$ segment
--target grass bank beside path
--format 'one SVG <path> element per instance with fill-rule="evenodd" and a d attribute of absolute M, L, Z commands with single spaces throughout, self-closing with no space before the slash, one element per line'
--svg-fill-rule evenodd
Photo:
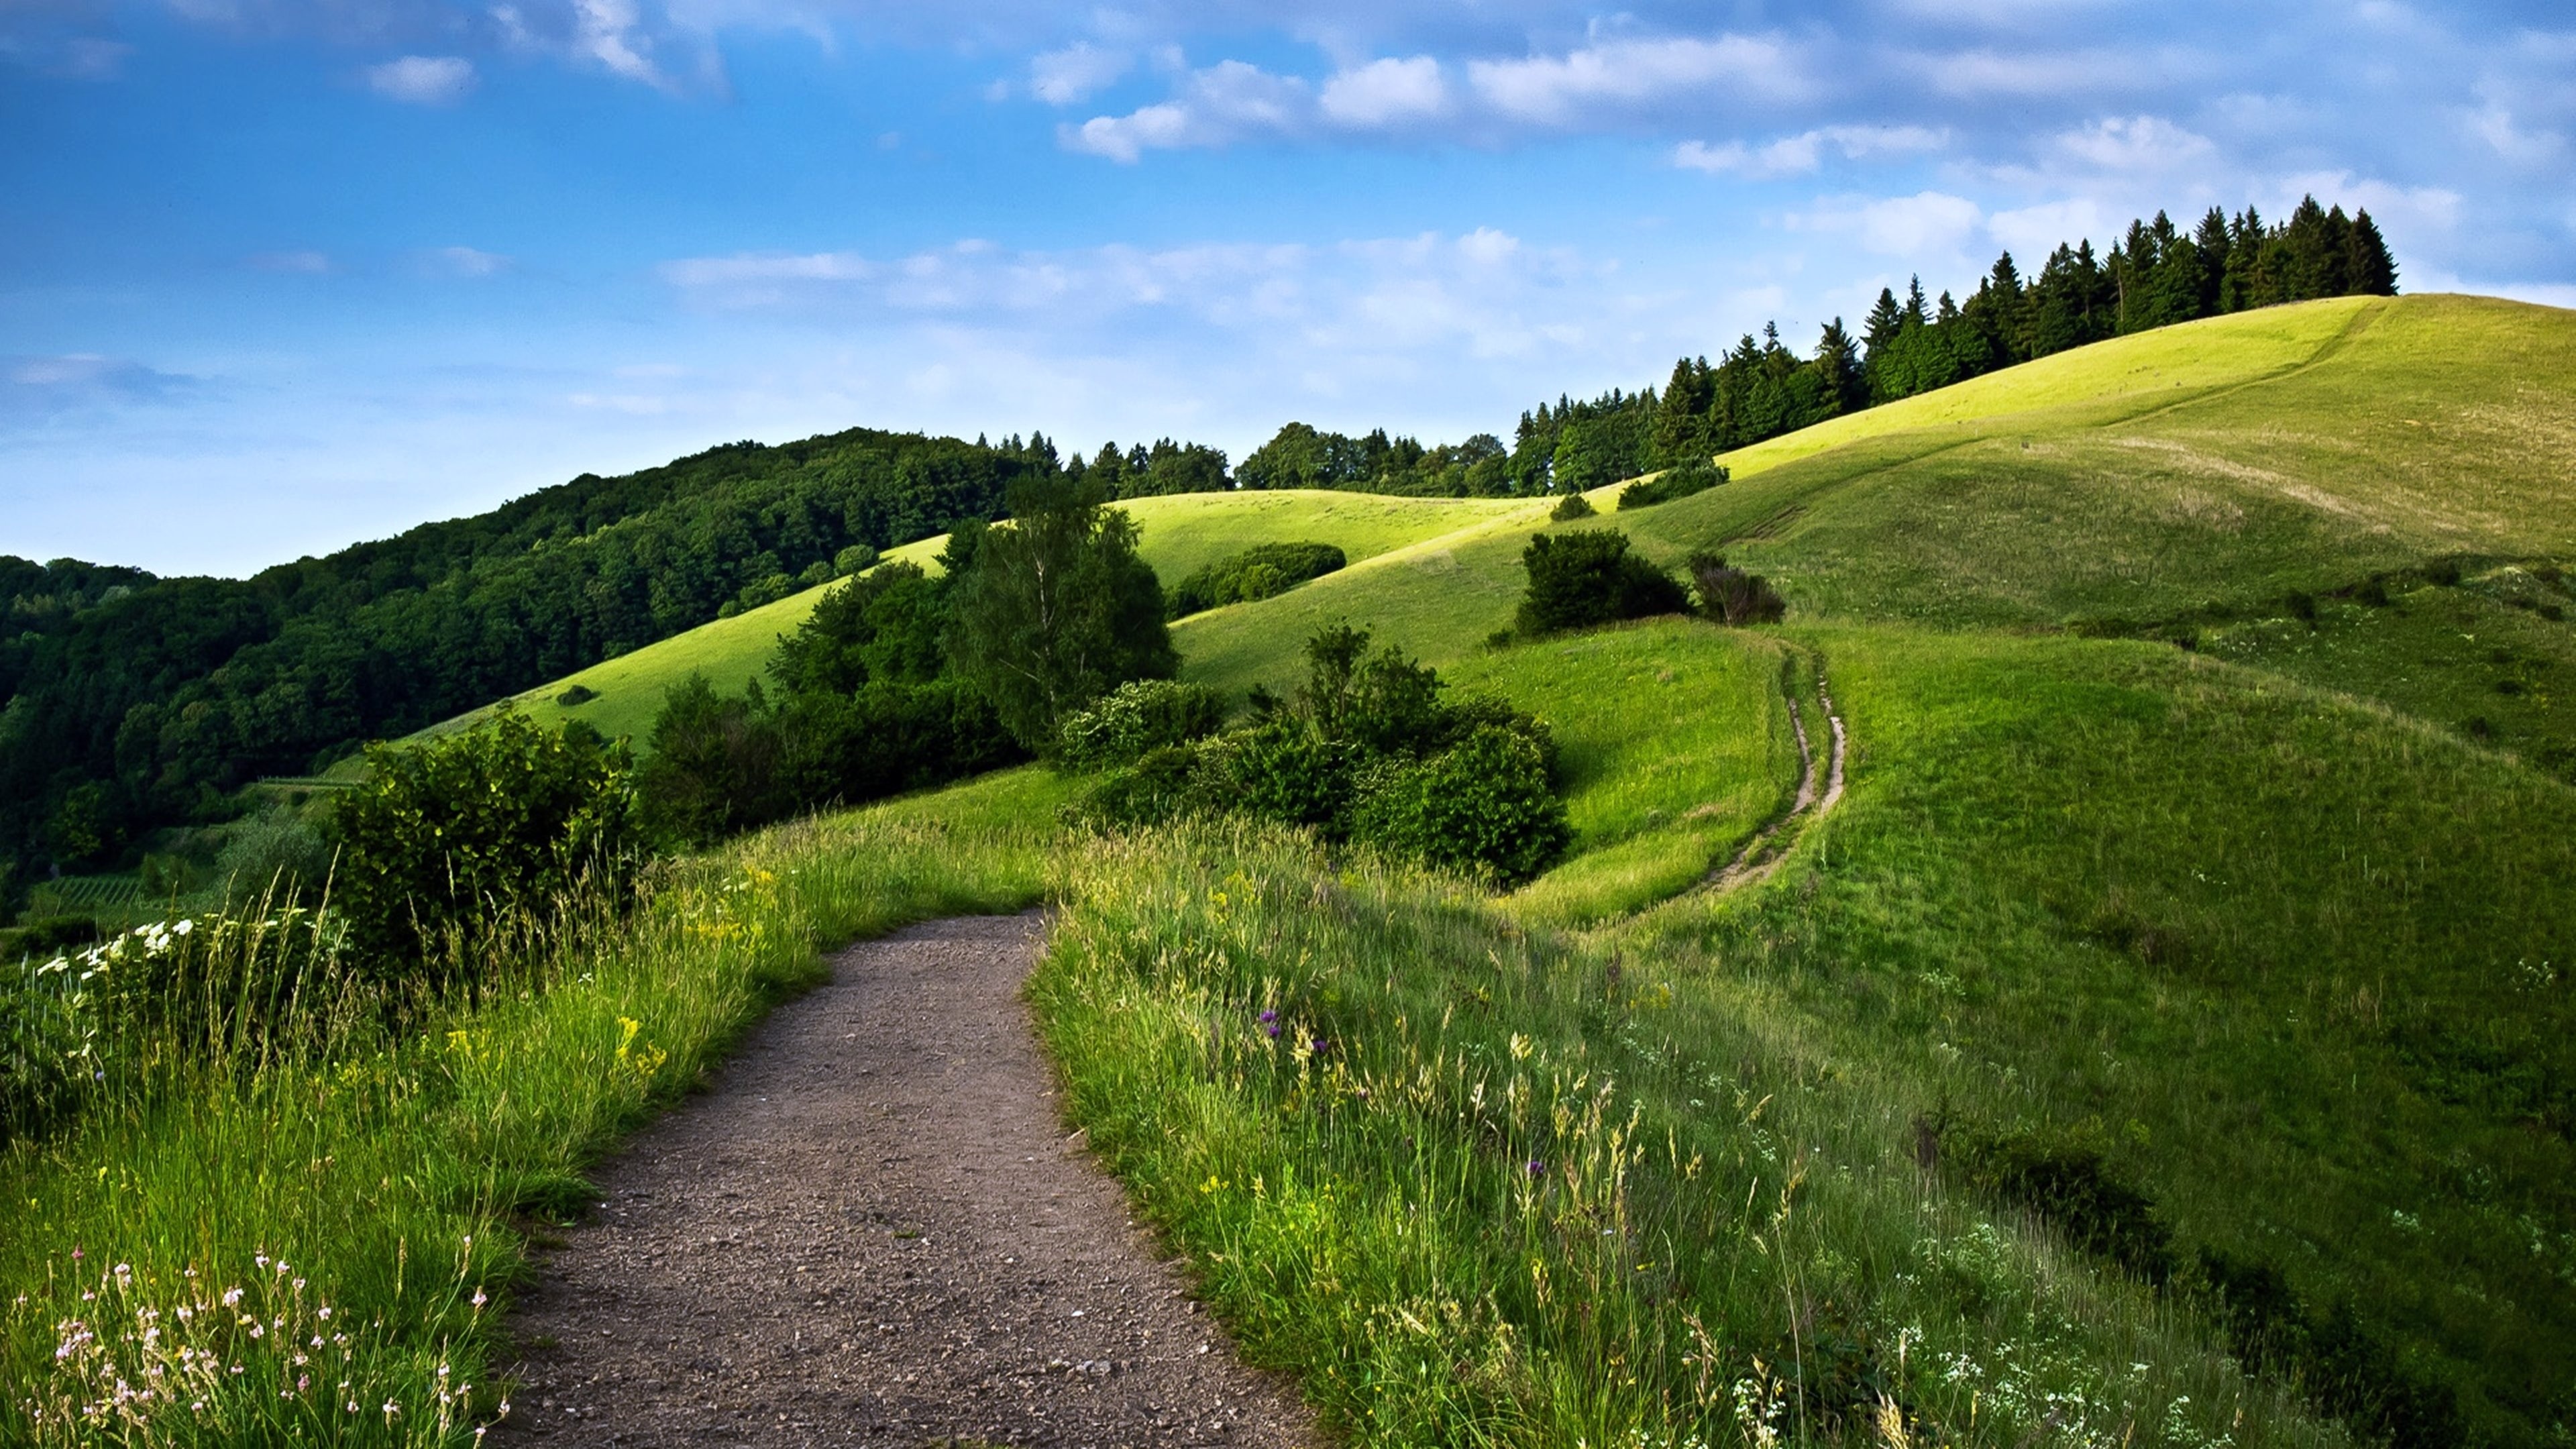
<path fill-rule="evenodd" d="M 1682 949 L 1651 956 L 1524 930 L 1486 901 L 1440 879 L 1326 858 L 1295 836 L 1213 825 L 1094 845 L 1072 865 L 1063 911 L 1031 991 L 1078 1117 L 1143 1210 L 1182 1252 L 1254 1361 L 1300 1374 L 1308 1396 L 1358 1445 L 1676 1446 L 1793 1443 L 2257 1446 L 2340 1442 L 2244 1379 L 2137 1288 L 2070 1264 L 2047 1241 L 1931 1191 L 1909 1151 L 1916 1094 L 1841 1047 L 1779 983 Z"/>
<path fill-rule="evenodd" d="M 1023 909 L 1043 894 L 1059 783 L 1024 769 L 924 799 L 775 828 L 659 876 L 640 908 L 617 922 L 598 918 L 493 967 L 498 986 L 481 1005 L 441 1010 L 397 1035 L 361 1027 L 318 1061 L 209 1060 L 168 1041 L 103 1066 L 114 1088 L 63 1136 L 0 1155 L 0 1442 L 160 1444 L 463 1444 L 495 1410 L 496 1331 L 512 1285 L 524 1274 L 524 1221 L 586 1206 L 582 1169 L 626 1133 L 680 1098 L 760 1013 L 819 979 L 821 951 L 936 915 Z"/>

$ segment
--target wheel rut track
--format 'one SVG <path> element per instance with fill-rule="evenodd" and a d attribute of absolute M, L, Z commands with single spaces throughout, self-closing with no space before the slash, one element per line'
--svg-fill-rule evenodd
<path fill-rule="evenodd" d="M 955 1442 L 1107 1449 L 1316 1443 L 1312 1423 L 1287 1384 L 1244 1368 L 1180 1275 L 1130 1219 L 1123 1193 L 1062 1124 L 1057 1085 L 1019 993 L 1044 933 L 1037 914 L 934 921 L 841 953 L 829 984 L 780 1008 L 750 1036 L 712 1089 L 646 1129 L 596 1175 L 603 1204 L 595 1221 L 568 1231 L 511 1320 L 526 1351 L 510 1415 L 494 1433 L 523 1444 L 920 1446 Z"/>
<path fill-rule="evenodd" d="M 1831 698 L 1830 689 L 1820 658 L 1816 664 L 1815 699 L 1828 729 L 1828 754 L 1821 783 L 1817 756 L 1805 722 L 1798 690 L 1793 686 L 1783 691 L 1801 759 L 1801 778 L 1791 807 L 1756 832 L 1734 857 L 1708 874 L 1702 888 L 1724 894 L 1766 881 L 1786 857 L 1782 837 L 1793 828 L 1830 812 L 1842 797 L 1846 782 L 1848 731 Z"/>

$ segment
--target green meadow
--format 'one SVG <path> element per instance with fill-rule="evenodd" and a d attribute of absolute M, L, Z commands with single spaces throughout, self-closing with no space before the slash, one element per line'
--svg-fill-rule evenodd
<path fill-rule="evenodd" d="M 1145 555 L 1168 580 L 1251 543 L 1317 539 L 1352 564 L 1278 596 L 1177 621 L 1184 676 L 1232 692 L 1291 683 L 1311 632 L 1345 621 L 1545 720 L 1558 743 L 1576 841 L 1561 865 L 1507 897 L 1282 833 L 1200 821 L 1125 837 L 1067 830 L 1072 782 L 1035 767 L 770 832 L 671 870 L 631 937 L 568 934 L 527 948 L 525 997 L 450 1004 L 426 1036 L 368 1044 L 357 1073 L 187 1065 L 125 1088 L 68 1139 L 0 1158 L 0 1186 L 43 1227 L 0 1241 L 0 1294 L 29 1293 L 0 1348 L 12 1381 L 50 1351 L 74 1241 L 170 1286 L 187 1265 L 292 1251 L 374 1316 L 385 1396 L 426 1394 L 441 1360 L 486 1374 L 501 1340 L 462 1291 L 508 1292 L 524 1236 L 619 1132 L 671 1102 L 755 1014 L 811 978 L 817 950 L 927 913 L 1051 902 L 1055 934 L 1029 992 L 1080 1124 L 1257 1362 L 1293 1372 L 1338 1436 L 1362 1445 L 2567 1445 L 2576 1430 L 2576 633 L 2576 313 L 2435 295 L 2307 303 L 2195 322 L 2062 354 L 1742 450 L 1725 485 L 1668 504 L 1550 525 L 1543 504 L 1248 493 L 1134 500 Z M 1504 641 L 1534 531 L 1608 526 L 1665 564 L 1708 549 L 1769 577 L 1790 603 L 1786 624 L 1737 630 L 1675 617 L 1542 641 Z M 532 711 L 641 737 L 665 688 L 693 670 L 737 688 L 814 604 L 810 592 L 638 651 L 522 697 Z M 1825 693 L 1849 728 L 1848 791 L 1833 811 L 1788 822 L 1775 871 L 1722 891 L 1709 878 L 1789 808 L 1801 774 L 1790 700 L 1821 751 Z M 665 1056 L 638 1071 L 617 1022 Z"/>

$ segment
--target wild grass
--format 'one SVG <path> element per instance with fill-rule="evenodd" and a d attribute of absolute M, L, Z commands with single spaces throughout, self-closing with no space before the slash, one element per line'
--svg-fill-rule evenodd
<path fill-rule="evenodd" d="M 1915 1100 L 1899 1083 L 1812 1033 L 1778 989 L 1697 954 L 1580 947 L 1533 933 L 1451 883 L 1319 855 L 1292 837 L 1207 827 L 1094 847 L 1072 866 L 1063 912 L 1030 992 L 1089 1137 L 1176 1246 L 1256 1361 L 1297 1372 L 1308 1395 L 1354 1444 L 1623 1445 L 1919 1444 L 2256 1445 L 2336 1442 L 2242 1378 L 2135 1288 L 2062 1261 L 2042 1240 L 1936 1192 L 1907 1153 Z"/>
<path fill-rule="evenodd" d="M 2321 1311 L 2343 1302 L 2411 1368 L 2457 1388 L 2474 1432 L 2494 1444 L 2547 1444 L 2576 1424 L 2566 1366 L 2576 1353 L 2576 990 L 2568 954 L 2576 936 L 2576 791 L 2432 729 L 2161 645 L 1848 630 L 1795 631 L 1825 657 L 1856 742 L 1852 788 L 1766 891 L 1738 898 L 1681 897 L 1613 935 L 1638 953 L 1700 948 L 1778 990 L 1844 1052 L 1922 1076 L 1970 1122 L 2086 1140 L 2147 1190 L 2180 1241 L 2273 1265 Z"/>
<path fill-rule="evenodd" d="M 103 1040 L 94 1098 L 66 1130 L 0 1154 L 0 1384 L 0 1440 L 43 1443 L 462 1443 L 498 1412 L 499 1316 L 521 1275 L 527 1226 L 587 1206 L 582 1170 L 627 1131 L 689 1089 L 760 1011 L 818 979 L 818 949 L 933 915 L 1024 907 L 1043 891 L 1046 837 L 1012 822 L 1049 817 L 1059 788 L 1039 771 L 979 781 L 934 810 L 915 802 L 781 827 L 662 873 L 628 910 L 575 901 L 487 965 L 495 987 L 474 1002 L 419 1003 L 389 1016 L 374 999 L 336 999 L 330 1027 L 295 1050 L 268 1050 L 260 1033 L 204 1047 L 184 1030 Z M 210 978 L 268 979 L 287 963 L 250 944 L 208 962 Z"/>
<path fill-rule="evenodd" d="M 2450 731 L 2474 745 L 2504 751 L 2560 779 L 2576 780 L 2576 631 L 2565 616 L 2575 605 L 2563 574 L 2555 583 L 2507 565 L 2445 586 L 2424 582 L 2385 587 L 2382 604 L 2347 598 L 2310 598 L 2199 631 L 2199 648 L 2208 655 L 2278 673 L 2313 686 L 2380 703 Z"/>
<path fill-rule="evenodd" d="M 1635 911 L 1696 884 L 1787 805 L 1797 786 L 1799 763 L 1783 690 L 1793 669 L 1794 652 L 1773 637 L 1682 619 L 1663 619 L 1474 655 L 1448 669 L 1455 687 L 1497 693 L 1547 722 L 1559 746 L 1576 836 L 1567 861 L 1513 895 L 1514 909 L 1531 920 L 1576 926 Z"/>

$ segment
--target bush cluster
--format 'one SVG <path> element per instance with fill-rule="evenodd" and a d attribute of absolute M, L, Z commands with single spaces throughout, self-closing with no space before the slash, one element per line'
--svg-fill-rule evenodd
<path fill-rule="evenodd" d="M 1320 542 L 1285 542 L 1257 545 L 1211 563 L 1192 573 L 1173 589 L 1167 601 L 1167 613 L 1173 619 L 1230 603 L 1255 601 L 1277 595 L 1301 583 L 1343 569 L 1348 561 L 1340 547 Z"/>
<path fill-rule="evenodd" d="M 1729 565 L 1721 555 L 1701 551 L 1690 556 L 1685 566 L 1692 579 L 1703 615 L 1719 623 L 1737 626 L 1781 622 L 1787 605 L 1766 578 Z"/>
<path fill-rule="evenodd" d="M 1309 679 L 1286 701 L 1256 690 L 1251 720 L 1243 728 L 1193 741 L 1148 742 L 1132 763 L 1111 769 L 1071 809 L 1075 820 L 1104 828 L 1151 825 L 1185 814 L 1235 813 L 1314 829 L 1327 839 L 1371 845 L 1424 864 L 1508 886 L 1535 877 L 1562 854 L 1573 834 L 1555 779 L 1555 748 L 1543 724 L 1491 698 L 1444 699 L 1438 675 L 1390 647 L 1370 652 L 1368 633 L 1340 625 L 1315 635 L 1306 645 Z"/>
<path fill-rule="evenodd" d="M 1655 476 L 1632 483 L 1620 491 L 1617 506 L 1620 510 L 1641 508 L 1694 495 L 1728 482 L 1731 476 L 1726 468 L 1705 459 L 1692 459 L 1667 468 Z"/>
<path fill-rule="evenodd" d="M 1661 568 L 1632 552 L 1629 537 L 1615 530 L 1601 529 L 1534 535 L 1522 555 L 1528 585 L 1514 622 L 1517 634 L 1532 638 L 1625 620 L 1688 611 L 1690 599 L 1680 584 Z"/>
<path fill-rule="evenodd" d="M 439 985 L 472 957 L 455 946 L 525 912 L 551 913 L 558 902 L 620 878 L 640 859 L 643 847 L 629 751 L 576 721 L 550 733 L 505 704 L 487 724 L 416 748 L 372 747 L 368 755 L 371 779 L 337 800 L 329 826 L 341 858 L 333 908 L 345 920 L 352 944 L 374 970 Z"/>
<path fill-rule="evenodd" d="M 1226 711 L 1222 696 L 1210 687 L 1167 680 L 1141 680 L 1122 685 L 1091 707 L 1068 715 L 1060 726 L 1055 756 L 1060 765 L 1073 769 L 1104 769 L 1135 764 L 1154 751 L 1188 744 L 1216 732 L 1224 723 Z"/>
<path fill-rule="evenodd" d="M 1552 522 L 1568 522 L 1596 516 L 1598 512 L 1582 492 L 1569 492 L 1562 495 L 1550 511 L 1549 517 Z"/>
<path fill-rule="evenodd" d="M 857 803 L 949 781 L 1027 758 L 981 692 L 956 678 L 872 680 L 851 693 L 793 692 L 774 696 L 754 681 L 742 697 L 722 697 L 696 673 L 671 689 L 653 728 L 651 755 L 639 773 L 645 821 L 655 839 L 692 846 L 837 803 Z"/>

